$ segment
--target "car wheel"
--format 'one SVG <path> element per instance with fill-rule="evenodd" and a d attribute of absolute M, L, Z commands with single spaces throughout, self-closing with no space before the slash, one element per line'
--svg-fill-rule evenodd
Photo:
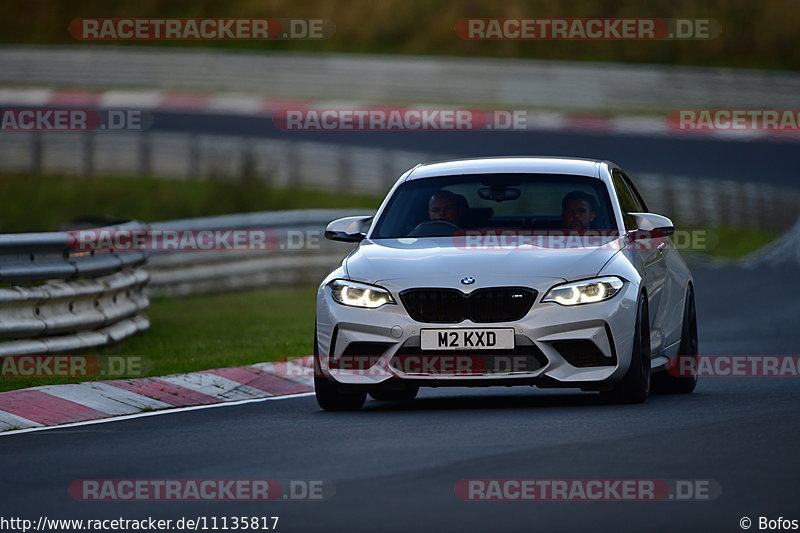
<path fill-rule="evenodd" d="M 366 400 L 366 392 L 356 392 L 342 391 L 337 384 L 327 377 L 322 374 L 319 359 L 319 351 L 316 331 L 315 327 L 314 344 L 314 376 L 315 394 L 318 405 L 324 410 L 329 411 L 352 411 L 359 410 L 364 404 Z"/>
<path fill-rule="evenodd" d="M 682 331 L 677 360 L 679 361 L 688 357 L 694 357 L 696 363 L 690 367 L 696 371 L 690 376 L 674 376 L 666 370 L 653 375 L 653 392 L 668 394 L 691 393 L 696 387 L 698 380 L 696 373 L 698 348 L 697 322 L 693 290 L 690 286 L 687 295 L 683 319 Z"/>
<path fill-rule="evenodd" d="M 650 384 L 650 366 L 651 362 L 650 345 L 649 317 L 647 303 L 644 297 L 640 296 L 637 306 L 637 311 L 632 352 L 630 366 L 624 377 L 616 384 L 612 390 L 602 393 L 606 400 L 616 403 L 622 403 L 631 404 L 644 402 L 649 394 Z"/>
<path fill-rule="evenodd" d="M 401 390 L 386 390 L 374 391 L 369 393 L 370 397 L 377 401 L 412 401 L 417 395 L 420 387 L 416 385 L 410 385 Z"/>

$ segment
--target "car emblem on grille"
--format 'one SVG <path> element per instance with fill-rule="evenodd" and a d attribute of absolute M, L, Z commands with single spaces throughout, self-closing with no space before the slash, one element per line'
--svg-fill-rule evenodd
<path fill-rule="evenodd" d="M 475 283 L 475 279 L 472 277 L 468 277 L 470 276 L 466 277 L 465 277 L 460 280 L 462 284 L 466 285 L 470 285 L 474 283 Z"/>

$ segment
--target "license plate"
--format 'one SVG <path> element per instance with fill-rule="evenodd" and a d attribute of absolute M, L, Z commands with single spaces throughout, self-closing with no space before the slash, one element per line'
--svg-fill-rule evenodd
<path fill-rule="evenodd" d="M 421 349 L 425 350 L 494 349 L 514 349 L 514 328 L 496 329 L 480 329 L 453 328 L 449 329 L 421 329 Z"/>

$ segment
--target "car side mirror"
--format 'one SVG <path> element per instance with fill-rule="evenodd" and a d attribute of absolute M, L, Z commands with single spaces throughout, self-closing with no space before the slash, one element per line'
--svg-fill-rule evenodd
<path fill-rule="evenodd" d="M 368 227 L 373 217 L 371 216 L 355 216 L 338 219 L 333 221 L 328 224 L 324 233 L 325 237 L 330 240 L 355 243 L 360 242 L 365 238 Z"/>
<path fill-rule="evenodd" d="M 675 230 L 673 222 L 669 218 L 653 213 L 627 213 L 633 220 L 637 228 L 636 233 L 640 234 L 642 238 L 651 238 L 666 237 L 672 235 Z"/>

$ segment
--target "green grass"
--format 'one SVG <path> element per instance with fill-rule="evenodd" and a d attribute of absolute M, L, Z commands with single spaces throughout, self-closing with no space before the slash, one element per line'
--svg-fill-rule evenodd
<path fill-rule="evenodd" d="M 689 230 L 689 234 L 696 237 L 688 237 L 682 242 L 690 247 L 682 247 L 681 243 L 675 242 L 679 249 L 689 255 L 697 254 L 726 259 L 735 259 L 743 257 L 761 248 L 775 239 L 779 236 L 776 232 L 766 230 L 730 227 L 730 225 L 710 228 Z M 695 239 L 694 244 L 689 239 Z"/>
<path fill-rule="evenodd" d="M 115 346 L 82 352 L 89 355 L 108 356 L 137 356 L 142 358 L 142 375 L 116 376 L 112 378 L 156 376 L 214 368 L 238 366 L 311 354 L 313 345 L 314 314 L 316 286 L 303 286 L 288 288 L 273 288 L 236 293 L 186 297 L 181 299 L 167 298 L 153 300 L 148 315 L 151 321 L 150 330 L 127 339 Z M 49 384 L 75 383 L 89 380 L 85 378 L 60 378 L 0 377 L 0 391 Z"/>
<path fill-rule="evenodd" d="M 99 216 L 152 222 L 172 219 L 254 211 L 305 208 L 377 208 L 382 198 L 365 195 L 346 195 L 315 190 L 281 189 L 270 189 L 263 183 L 253 180 L 238 183 L 217 181 L 180 181 L 151 178 L 125 178 L 57 176 L 0 175 L 0 197 L 21 199 L 26 201 L 6 201 L 0 211 L 0 233 L 43 231 L 53 231 L 63 224 L 80 217 Z"/>

